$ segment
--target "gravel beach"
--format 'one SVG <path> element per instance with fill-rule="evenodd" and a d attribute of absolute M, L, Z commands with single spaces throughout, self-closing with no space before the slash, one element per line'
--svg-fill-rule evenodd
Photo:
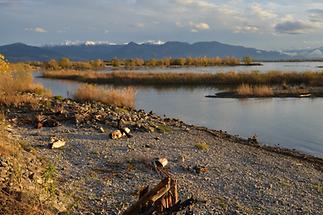
<path fill-rule="evenodd" d="M 176 119 L 162 118 L 152 113 L 114 107 L 96 103 L 80 103 L 70 100 L 39 98 L 39 103 L 36 108 L 24 107 L 17 109 L 13 108 L 6 112 L 9 121 L 14 125 L 15 132 L 33 148 L 39 155 L 52 163 L 56 169 L 56 187 L 73 201 L 65 204 L 69 213 L 76 214 L 119 214 L 138 199 L 138 191 L 148 185 L 155 186 L 163 177 L 154 169 L 153 160 L 157 158 L 166 158 L 170 162 L 166 167 L 169 172 L 178 182 L 180 198 L 185 199 L 192 197 L 206 202 L 194 205 L 194 214 L 323 214 L 323 158 L 317 158 L 294 151 L 272 147 L 263 146 L 255 139 L 244 140 L 221 131 L 213 131 L 184 123 Z M 131 137 L 126 137 L 116 140 L 110 139 L 110 133 L 121 126 L 130 128 Z M 59 149 L 50 149 L 49 144 L 52 137 L 64 140 L 67 144 Z M 47 127 L 45 123 L 35 129 L 36 118 L 45 118 L 44 122 L 52 122 Z"/>

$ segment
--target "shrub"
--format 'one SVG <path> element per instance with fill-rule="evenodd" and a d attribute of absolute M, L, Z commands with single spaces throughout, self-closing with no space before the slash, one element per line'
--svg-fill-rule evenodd
<path fill-rule="evenodd" d="M 59 66 L 62 68 L 66 69 L 71 68 L 72 64 L 69 58 L 62 58 L 59 62 Z"/>
<path fill-rule="evenodd" d="M 95 70 L 103 68 L 105 65 L 103 61 L 99 59 L 91 61 L 90 62 L 90 63 L 93 69 L 97 69 Z"/>
<path fill-rule="evenodd" d="M 1 70 L 0 75 L 0 104 L 5 105 L 11 105 L 18 106 L 24 103 L 32 104 L 36 104 L 36 102 L 32 95 L 29 95 L 25 93 L 34 93 L 46 96 L 50 96 L 50 91 L 46 90 L 41 84 L 33 84 L 32 73 L 23 71 L 3 72 L 5 70 Z M 10 68 L 9 64 L 7 68 Z"/>
<path fill-rule="evenodd" d="M 111 65 L 114 67 L 119 67 L 121 64 L 121 60 L 117 59 L 113 59 L 111 62 Z"/>
<path fill-rule="evenodd" d="M 246 56 L 242 58 L 243 63 L 247 65 L 252 63 L 253 61 L 252 57 L 248 56 Z"/>
<path fill-rule="evenodd" d="M 60 67 L 56 60 L 54 59 L 52 59 L 45 64 L 45 68 L 49 70 L 56 70 L 60 69 Z"/>
<path fill-rule="evenodd" d="M 24 63 L 20 62 L 18 63 L 10 63 L 9 66 L 9 71 L 12 72 L 31 72 L 35 70 L 35 69 L 36 68 L 28 63 Z"/>
<path fill-rule="evenodd" d="M 0 54 L 0 73 L 5 73 L 9 71 L 9 65 L 5 59 L 5 58 L 4 56 Z"/>

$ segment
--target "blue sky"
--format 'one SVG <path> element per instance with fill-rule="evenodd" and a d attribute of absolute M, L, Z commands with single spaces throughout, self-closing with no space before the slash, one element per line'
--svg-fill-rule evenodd
<path fill-rule="evenodd" d="M 16 42 L 22 42 L 34 45 L 73 43 L 79 41 L 91 41 L 116 43 L 156 41 L 184 41 L 188 42 L 207 41 L 217 41 L 271 50 L 294 49 L 323 46 L 323 0 L 317 0 L 308 1 L 302 0 L 275 0 L 271 1 L 229 0 L 100 0 L 0 0 L 0 44 L 6 44 Z"/>

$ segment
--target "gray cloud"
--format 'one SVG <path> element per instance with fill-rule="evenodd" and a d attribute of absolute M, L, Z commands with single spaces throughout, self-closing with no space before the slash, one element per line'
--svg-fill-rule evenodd
<path fill-rule="evenodd" d="M 275 27 L 276 32 L 286 34 L 303 34 L 310 30 L 314 28 L 315 27 L 302 21 L 296 20 L 298 21 L 285 21 L 277 24 Z"/>
<path fill-rule="evenodd" d="M 308 10 L 308 11 L 310 19 L 310 21 L 315 22 L 323 22 L 323 9 L 312 9 Z"/>

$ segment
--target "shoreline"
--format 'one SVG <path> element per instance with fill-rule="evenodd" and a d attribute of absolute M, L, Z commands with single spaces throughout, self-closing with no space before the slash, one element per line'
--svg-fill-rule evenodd
<path fill-rule="evenodd" d="M 162 69 L 174 69 L 193 68 L 199 68 L 212 67 L 210 68 L 217 67 L 237 67 L 242 66 L 247 67 L 260 66 L 264 66 L 264 64 L 262 63 L 253 63 L 249 64 L 242 63 L 238 64 L 234 64 L 230 65 L 231 64 L 217 65 L 209 65 L 205 66 L 201 65 L 182 65 L 184 66 L 179 65 L 161 66 L 135 66 L 131 67 L 122 66 L 116 67 L 109 65 L 108 65 L 104 68 L 111 69 L 111 71 L 123 69 L 127 69 L 136 71 L 137 70 L 147 70 L 151 69 L 155 70 Z"/>
<path fill-rule="evenodd" d="M 207 132 L 217 137 L 224 138 L 241 144 L 250 146 L 270 151 L 276 153 L 281 154 L 288 155 L 295 158 L 307 160 L 311 162 L 317 163 L 323 165 L 323 157 L 315 156 L 308 153 L 296 150 L 278 146 L 274 146 L 263 144 L 258 141 L 256 137 L 244 138 L 238 135 L 234 135 L 227 132 L 227 131 L 211 129 L 204 126 L 195 125 L 193 124 L 189 124 L 184 122 L 180 119 L 174 118 L 164 118 L 154 114 L 153 112 L 147 113 L 142 110 L 138 110 L 131 108 L 122 108 L 114 106 L 102 104 L 98 102 L 79 102 L 73 99 L 69 98 L 52 97 L 48 100 L 53 102 L 54 100 L 59 101 L 61 100 L 68 103 L 83 104 L 94 104 L 94 105 L 98 104 L 104 106 L 108 106 L 125 111 L 123 110 L 131 110 L 131 112 L 136 112 L 143 113 L 147 115 L 151 114 L 156 116 L 162 121 L 168 121 L 177 122 L 181 125 L 186 127 L 203 131 Z M 149 127 L 144 129 L 149 130 Z M 41 97 L 37 99 L 44 99 Z M 20 108 L 13 108 L 18 110 Z M 223 96 L 219 98 L 224 98 Z M 259 98 L 258 96 L 254 98 Z"/>
<path fill-rule="evenodd" d="M 245 138 L 235 135 L 230 134 L 225 131 L 217 130 L 210 129 L 206 127 L 200 126 L 190 125 L 196 129 L 208 132 L 209 133 L 216 136 L 221 136 L 221 138 L 227 138 L 228 140 L 235 141 L 240 144 L 249 146 L 265 150 L 269 152 L 289 156 L 295 158 L 313 163 L 319 165 L 318 168 L 323 171 L 323 158 L 318 156 L 312 155 L 305 152 L 299 151 L 295 149 L 291 149 L 283 147 L 277 146 L 273 146 L 265 144 L 263 144 L 257 140 L 258 139 L 252 137 L 250 138 Z"/>

